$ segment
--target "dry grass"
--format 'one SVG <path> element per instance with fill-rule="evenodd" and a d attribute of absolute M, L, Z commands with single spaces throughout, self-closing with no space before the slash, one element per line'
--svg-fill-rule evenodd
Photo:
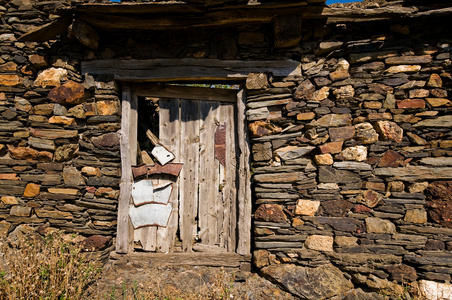
<path fill-rule="evenodd" d="M 1 246 L 2 262 L 0 274 L 0 299 L 81 299 L 85 288 L 93 279 L 95 274 L 99 269 L 99 265 L 87 260 L 81 252 L 80 246 L 65 242 L 62 238 L 62 232 L 54 232 L 44 237 L 34 235 L 20 238 L 16 246 L 8 245 L 5 240 Z"/>

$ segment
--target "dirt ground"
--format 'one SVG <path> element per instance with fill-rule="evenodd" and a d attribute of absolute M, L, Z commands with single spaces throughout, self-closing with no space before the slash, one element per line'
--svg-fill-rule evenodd
<path fill-rule="evenodd" d="M 199 266 L 190 267 L 184 266 L 153 266 L 138 262 L 125 262 L 110 260 L 104 267 L 97 280 L 90 287 L 85 294 L 88 299 L 150 299 L 154 300 L 175 299 L 252 299 L 258 300 L 283 299 L 291 300 L 295 298 L 278 287 L 257 274 L 236 269 Z"/>

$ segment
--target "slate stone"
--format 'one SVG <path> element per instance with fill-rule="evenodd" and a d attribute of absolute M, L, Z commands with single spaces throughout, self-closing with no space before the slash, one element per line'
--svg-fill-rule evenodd
<path fill-rule="evenodd" d="M 431 183 L 425 191 L 427 198 L 427 203 L 429 208 L 428 213 L 431 219 L 436 222 L 439 223 L 447 228 L 452 228 L 452 181 L 437 181 L 432 183 Z"/>
<path fill-rule="evenodd" d="M 322 201 L 321 204 L 325 214 L 328 216 L 337 217 L 345 217 L 352 207 L 353 205 L 349 202 L 345 200 L 330 200 L 328 201 Z"/>
<path fill-rule="evenodd" d="M 355 134 L 355 127 L 353 126 L 344 126 L 346 127 L 330 128 L 329 129 L 329 135 L 332 142 L 335 142 L 348 140 L 353 138 Z"/>
<path fill-rule="evenodd" d="M 340 270 L 331 264 L 317 267 L 314 268 L 297 266 L 292 264 L 283 264 L 281 265 L 271 265 L 261 269 L 262 274 L 277 282 L 294 295 L 303 299 L 328 299 L 344 293 L 353 288 L 353 284 L 348 280 L 344 276 Z"/>
<path fill-rule="evenodd" d="M 423 55 L 421 56 L 404 56 L 390 57 L 384 60 L 387 65 L 394 65 L 415 64 L 427 64 L 432 62 L 432 58 L 431 55 Z"/>
<path fill-rule="evenodd" d="M 319 182 L 328 183 L 341 183 L 356 182 L 360 182 L 361 180 L 359 175 L 353 172 L 345 170 L 338 170 L 334 168 L 327 166 L 320 166 L 319 169 Z"/>
<path fill-rule="evenodd" d="M 287 217 L 283 211 L 282 207 L 280 205 L 272 204 L 261 204 L 256 210 L 254 214 L 254 216 L 255 220 L 260 221 L 270 222 L 274 222 L 279 223 L 288 221 Z"/>
<path fill-rule="evenodd" d="M 365 219 L 367 231 L 369 233 L 387 233 L 392 234 L 396 233 L 396 228 L 394 224 L 388 220 L 386 220 L 378 218 L 369 217 Z"/>
<path fill-rule="evenodd" d="M 309 124 L 310 126 L 327 127 L 333 127 L 346 126 L 351 124 L 352 119 L 350 114 L 329 114 L 324 116 L 317 120 L 313 121 Z"/>
<path fill-rule="evenodd" d="M 112 237 L 108 236 L 97 235 L 93 235 L 84 240 L 81 244 L 83 251 L 89 252 L 100 251 L 105 249 L 110 245 L 112 241 Z"/>
<path fill-rule="evenodd" d="M 92 142 L 97 148 L 109 150 L 119 150 L 120 146 L 120 144 L 119 137 L 117 133 L 108 133 L 97 137 L 93 137 L 91 140 Z"/>

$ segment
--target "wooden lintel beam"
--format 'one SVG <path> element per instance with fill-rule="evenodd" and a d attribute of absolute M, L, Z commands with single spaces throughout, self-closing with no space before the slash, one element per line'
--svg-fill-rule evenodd
<path fill-rule="evenodd" d="M 238 101 L 237 100 L 236 95 L 238 91 L 236 90 L 213 88 L 196 87 L 158 84 L 147 84 L 143 85 L 137 84 L 132 86 L 135 94 L 139 96 L 147 96 L 169 98 L 181 98 L 195 100 L 230 102 L 234 103 Z"/>
<path fill-rule="evenodd" d="M 276 77 L 301 76 L 301 65 L 298 61 L 290 60 L 254 61 L 226 60 L 209 59 L 162 59 L 140 60 L 101 60 L 85 61 L 81 63 L 82 74 L 113 74 L 116 80 L 141 82 L 188 81 L 214 80 L 218 81 L 227 80 L 233 80 L 237 81 L 246 79 L 249 73 L 271 73 Z"/>

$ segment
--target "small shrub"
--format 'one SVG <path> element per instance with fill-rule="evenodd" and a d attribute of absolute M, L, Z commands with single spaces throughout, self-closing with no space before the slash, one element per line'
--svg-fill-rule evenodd
<path fill-rule="evenodd" d="M 80 246 L 65 242 L 62 237 L 62 232 L 53 232 L 44 237 L 35 235 L 20 238 L 16 246 L 9 246 L 5 241 L 1 246 L 1 250 L 3 263 L 0 267 L 0 299 L 56 299 L 60 300 L 67 299 L 81 299 L 87 285 L 93 280 L 96 273 L 100 269 L 98 263 L 87 260 L 81 251 Z"/>

